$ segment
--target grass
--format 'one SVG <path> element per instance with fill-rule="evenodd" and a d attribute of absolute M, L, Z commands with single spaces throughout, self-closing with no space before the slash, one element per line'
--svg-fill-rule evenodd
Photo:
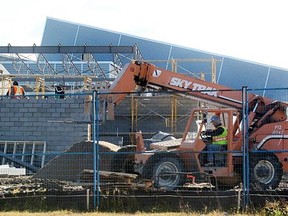
<path fill-rule="evenodd" d="M 10 212 L 0 212 L 0 216 L 130 216 L 134 215 L 141 216 L 212 216 L 231 215 L 224 212 L 219 212 L 217 211 L 205 214 L 206 213 L 197 212 L 199 213 L 187 212 L 171 213 L 167 212 L 159 213 L 144 213 L 140 212 L 132 213 L 111 213 L 95 212 L 85 213 L 66 211 L 62 211 L 42 212 L 28 212 L 26 211 L 22 212 L 12 211 Z M 255 213 L 251 214 L 231 214 L 234 216 L 260 216 L 260 214 L 256 214 Z"/>
<path fill-rule="evenodd" d="M 104 213 L 102 210 L 97 212 L 98 211 L 92 212 L 83 212 L 75 210 L 49 210 L 45 208 L 36 209 L 32 210 L 13 210 L 9 209 L 0 211 L 0 216 L 135 216 L 181 216 L 260 216 L 264 215 L 271 216 L 277 216 L 288 215 L 288 202 L 285 200 L 278 201 L 267 201 L 264 207 L 257 210 L 255 209 L 248 213 L 241 214 L 236 212 L 235 210 L 230 210 L 229 212 L 217 211 L 211 211 L 207 210 L 197 211 L 189 210 L 183 211 L 183 207 L 181 211 L 177 212 L 171 211 L 167 208 L 155 209 L 150 209 L 150 212 L 147 212 L 142 209 L 142 211 L 137 211 L 128 213 L 123 211 L 111 212 L 107 212 L 107 210 L 114 211 L 110 208 L 105 208 Z"/>

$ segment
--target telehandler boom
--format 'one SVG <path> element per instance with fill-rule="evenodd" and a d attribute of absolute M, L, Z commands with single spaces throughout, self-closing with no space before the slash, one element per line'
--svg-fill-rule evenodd
<path fill-rule="evenodd" d="M 193 99 L 211 104 L 216 108 L 196 108 L 192 110 L 183 135 L 182 139 L 152 143 L 149 149 L 145 149 L 140 131 L 136 136 L 137 146 L 125 146 L 119 151 L 124 152 L 135 152 L 124 157 L 122 153 L 114 156 L 114 171 L 121 172 L 131 172 L 140 174 L 144 178 L 153 180 L 157 186 L 174 188 L 182 185 L 187 181 L 186 173 L 205 173 L 215 177 L 218 183 L 227 186 L 235 186 L 242 180 L 243 158 L 242 105 L 242 93 L 227 87 L 163 69 L 157 67 L 151 63 L 135 61 L 125 66 L 117 78 L 108 90 L 110 94 L 107 100 L 112 105 L 117 105 L 130 92 L 135 92 L 136 88 L 143 90 L 149 89 L 173 91 L 173 93 L 185 95 Z M 248 106 L 248 138 L 250 183 L 263 189 L 276 188 L 280 182 L 283 174 L 288 173 L 288 153 L 284 151 L 288 146 L 288 125 L 286 111 L 288 104 L 254 94 L 247 94 Z M 228 144 L 224 156 L 224 162 L 221 166 L 205 167 L 207 153 L 206 143 L 209 138 L 201 136 L 201 131 L 208 127 L 206 119 L 216 114 L 228 130 Z M 202 116 L 202 121 L 196 122 L 195 116 Z M 123 94 L 115 94 L 119 91 Z"/>

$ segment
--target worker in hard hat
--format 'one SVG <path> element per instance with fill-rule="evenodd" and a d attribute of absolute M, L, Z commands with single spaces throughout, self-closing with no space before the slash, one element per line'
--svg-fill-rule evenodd
<path fill-rule="evenodd" d="M 23 87 L 19 85 L 17 81 L 13 81 L 13 84 L 10 89 L 9 88 L 6 95 L 9 95 L 11 99 L 12 98 L 16 98 L 19 99 L 24 97 L 25 95 L 25 91 Z"/>
<path fill-rule="evenodd" d="M 222 156 L 218 153 L 213 153 L 213 151 L 225 151 L 227 148 L 227 133 L 228 135 L 227 129 L 223 126 L 222 125 L 220 118 L 217 116 L 212 116 L 210 122 L 211 123 L 213 124 L 214 128 L 213 130 L 209 130 L 202 132 L 204 136 L 205 135 L 212 138 L 212 143 L 208 144 L 207 147 L 208 154 L 207 157 L 207 162 L 209 162 L 204 165 L 207 166 L 222 166 L 224 162 L 220 160 L 222 159 L 223 160 L 223 156 Z"/>

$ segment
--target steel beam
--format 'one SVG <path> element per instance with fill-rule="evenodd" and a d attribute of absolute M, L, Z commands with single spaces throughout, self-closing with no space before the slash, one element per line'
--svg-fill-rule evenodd
<path fill-rule="evenodd" d="M 7 46 L 0 46 L 0 53 L 23 53 L 21 54 L 28 53 L 55 53 L 53 54 L 60 53 L 133 53 L 137 50 L 135 46 L 64 46 L 60 45 L 56 46 L 13 46 L 9 45 Z"/>

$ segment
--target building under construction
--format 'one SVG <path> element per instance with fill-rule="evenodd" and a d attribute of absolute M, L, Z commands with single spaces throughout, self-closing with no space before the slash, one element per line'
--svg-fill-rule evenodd
<path fill-rule="evenodd" d="M 102 29 L 89 27 L 59 20 L 47 18 L 41 46 L 36 45 L 23 47 L 19 47 L 11 45 L 0 47 L 1 59 L 1 93 L 2 97 L 1 108 L 1 140 L 0 148 L 5 152 L 23 152 L 26 144 L 31 145 L 29 152 L 35 151 L 37 145 L 42 152 L 64 151 L 76 142 L 90 138 L 89 124 L 91 120 L 90 107 L 86 106 L 87 98 L 85 94 L 96 90 L 108 88 L 125 64 L 133 60 L 147 61 L 176 73 L 181 73 L 230 87 L 234 89 L 240 89 L 244 85 L 254 88 L 258 88 L 258 94 L 285 101 L 286 99 L 272 91 L 268 92 L 262 89 L 277 85 L 277 87 L 284 87 L 285 83 L 278 80 L 288 79 L 286 70 L 220 55 L 178 46 Z M 142 130 L 147 139 L 158 131 L 162 131 L 173 134 L 177 137 L 181 136 L 187 118 L 192 107 L 200 106 L 199 102 L 177 96 L 147 92 L 139 94 L 127 95 L 126 99 L 115 108 L 115 121 L 102 118 L 100 138 L 116 144 L 125 144 L 133 142 L 130 135 L 137 130 Z M 5 95 L 11 85 L 12 80 L 17 80 L 25 89 L 30 102 L 9 100 Z M 32 170 L 50 159 L 42 159 L 29 158 Z M 56 87 L 61 87 L 65 92 L 65 100 L 56 100 L 57 96 Z M 52 34 L 56 28 L 58 34 Z M 272 78 L 271 74 L 279 74 Z M 16 148 L 18 142 L 21 147 Z M 55 135 L 51 138 L 51 132 Z M 36 160 L 38 165 L 33 164 Z"/>
<path fill-rule="evenodd" d="M 98 81 L 105 79 L 113 80 L 121 68 L 132 60 L 143 60 L 151 62 L 161 68 L 188 75 L 200 77 L 205 77 L 205 80 L 213 82 L 236 89 L 240 89 L 243 85 L 256 89 L 273 88 L 276 84 L 279 88 L 287 86 L 281 81 L 287 79 L 287 69 L 278 68 L 268 65 L 261 64 L 247 60 L 243 60 L 208 52 L 161 42 L 126 34 L 70 22 L 47 17 L 47 19 L 42 39 L 41 46 L 102 46 L 107 48 L 92 53 L 86 52 L 73 52 L 51 53 L 51 50 L 35 52 L 19 52 L 13 51 L 13 43 L 0 53 L 6 53 L 5 57 L 1 57 L 1 64 L 12 74 L 36 75 L 40 74 L 57 76 L 62 77 L 52 82 L 54 85 L 63 84 L 70 86 L 75 86 L 79 83 L 69 80 L 67 76 L 87 76 L 98 77 Z M 132 50 L 121 50 L 111 52 L 109 46 L 135 47 Z M 271 92 L 267 92 L 263 90 L 259 94 L 273 98 L 279 97 Z M 58 34 L 53 34 L 56 30 Z M 36 86 L 31 86 L 36 90 Z M 48 85 L 46 87 L 48 91 Z"/>

